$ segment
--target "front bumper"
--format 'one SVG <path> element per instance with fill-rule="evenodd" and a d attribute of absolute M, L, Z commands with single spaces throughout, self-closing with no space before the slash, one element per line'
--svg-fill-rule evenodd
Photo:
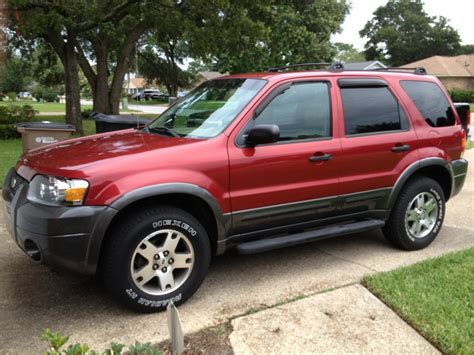
<path fill-rule="evenodd" d="M 12 238 L 22 250 L 36 261 L 53 266 L 63 268 L 83 274 L 92 274 L 96 272 L 100 251 L 100 246 L 108 225 L 117 211 L 107 206 L 47 206 L 31 202 L 26 198 L 28 187 L 28 182 L 18 176 L 12 168 L 6 178 L 2 190 L 4 202 L 5 221 Z M 15 177 L 19 182 L 13 189 L 10 182 Z"/>

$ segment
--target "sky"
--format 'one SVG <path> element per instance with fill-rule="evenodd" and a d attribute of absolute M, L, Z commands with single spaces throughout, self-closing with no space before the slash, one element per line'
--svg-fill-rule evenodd
<path fill-rule="evenodd" d="M 433 16 L 443 16 L 450 20 L 449 24 L 459 32 L 462 44 L 474 44 L 474 19 L 473 15 L 474 11 L 474 0 L 424 0 L 424 8 L 428 15 Z M 346 18 L 342 29 L 342 33 L 333 35 L 332 42 L 340 42 L 352 44 L 361 51 L 364 48 L 365 40 L 359 37 L 359 32 L 372 17 L 376 8 L 387 3 L 387 0 L 351 0 L 352 6 L 350 14 Z"/>

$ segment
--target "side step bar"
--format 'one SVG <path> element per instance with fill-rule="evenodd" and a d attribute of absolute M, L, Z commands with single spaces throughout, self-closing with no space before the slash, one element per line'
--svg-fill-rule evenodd
<path fill-rule="evenodd" d="M 315 230 L 292 234 L 274 238 L 270 238 L 247 242 L 237 245 L 236 249 L 241 254 L 253 254 L 286 247 L 315 241 L 348 234 L 364 232 L 383 227 L 386 223 L 382 220 L 376 220 L 372 219 L 345 224 L 334 225 Z"/>

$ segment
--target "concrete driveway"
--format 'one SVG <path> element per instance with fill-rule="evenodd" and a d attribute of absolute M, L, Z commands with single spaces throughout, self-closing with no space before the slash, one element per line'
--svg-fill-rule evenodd
<path fill-rule="evenodd" d="M 452 251 L 474 246 L 474 224 L 471 219 L 474 208 L 474 170 L 471 165 L 468 180 L 462 193 L 448 203 L 445 225 L 436 241 L 425 250 L 414 252 L 402 252 L 387 245 L 380 231 L 343 237 L 252 256 L 242 256 L 230 253 L 216 259 L 211 266 L 208 276 L 201 288 L 187 303 L 180 307 L 180 313 L 186 334 L 242 314 L 250 310 L 272 305 L 302 295 L 309 295 L 325 289 L 356 283 L 366 274 L 388 270 Z M 7 234 L 4 224 L 0 219 L 0 342 L 0 352 L 35 353 L 46 350 L 39 337 L 43 329 L 48 327 L 71 336 L 73 342 L 87 342 L 97 350 L 101 350 L 111 341 L 130 344 L 136 340 L 157 342 L 168 338 L 165 314 L 140 315 L 132 313 L 112 302 L 95 279 L 80 277 L 61 272 L 54 272 L 43 266 L 34 264 L 20 251 Z M 474 163 L 474 149 L 465 154 Z"/>

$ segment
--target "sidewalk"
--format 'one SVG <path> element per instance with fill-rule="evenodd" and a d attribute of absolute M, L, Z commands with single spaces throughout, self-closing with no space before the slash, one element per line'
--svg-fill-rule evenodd
<path fill-rule="evenodd" d="M 355 284 L 329 292 L 317 294 L 300 300 L 272 308 L 250 315 L 237 318 L 232 321 L 233 331 L 230 335 L 230 341 L 235 354 L 318 354 L 322 353 L 341 354 L 347 353 L 372 354 L 402 353 L 407 354 L 421 353 L 426 354 L 439 354 L 439 351 L 435 348 L 384 304 L 361 285 Z"/>

